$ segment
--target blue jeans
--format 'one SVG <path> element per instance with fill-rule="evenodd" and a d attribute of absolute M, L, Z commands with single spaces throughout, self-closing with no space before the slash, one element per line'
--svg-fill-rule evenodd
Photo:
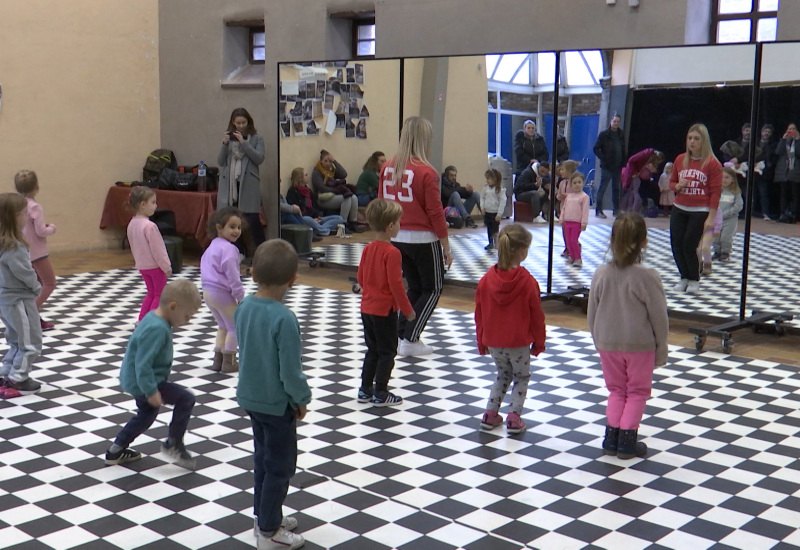
<path fill-rule="evenodd" d="M 182 442 L 184 437 L 195 401 L 195 397 L 191 392 L 179 385 L 165 381 L 156 386 L 164 404 L 173 405 L 173 411 L 172 420 L 169 426 L 168 433 L 169 439 L 176 442 Z M 151 426 L 158 414 L 160 408 L 151 406 L 144 395 L 134 396 L 138 408 L 136 416 L 130 419 L 117 436 L 114 443 L 126 449 L 134 440 Z"/>
<path fill-rule="evenodd" d="M 330 235 L 331 232 L 336 230 L 337 226 L 345 223 L 343 218 L 338 215 L 331 215 L 322 217 L 321 222 L 317 222 L 314 218 L 305 215 L 302 219 L 304 224 L 310 226 L 317 235 L 324 236 Z"/>
<path fill-rule="evenodd" d="M 603 212 L 603 201 L 606 190 L 610 180 L 612 188 L 612 203 L 614 212 L 619 211 L 620 198 L 621 168 L 607 169 L 609 168 L 601 168 L 601 178 L 596 200 L 596 212 Z"/>
<path fill-rule="evenodd" d="M 448 206 L 453 206 L 457 208 L 463 218 L 470 216 L 473 209 L 476 206 L 480 207 L 480 197 L 478 193 L 473 192 L 471 196 L 466 199 L 462 200 L 460 193 L 456 191 L 451 194 L 448 201 Z"/>
<path fill-rule="evenodd" d="M 295 411 L 288 406 L 286 412 L 280 416 L 266 414 L 253 411 L 247 411 L 250 416 L 254 437 L 254 514 L 257 518 L 259 529 L 266 532 L 272 532 L 280 527 L 283 515 L 282 507 L 288 492 L 290 478 L 295 474 L 297 451 L 296 417 Z"/>
<path fill-rule="evenodd" d="M 358 206 L 363 207 L 367 206 L 377 195 L 371 194 L 357 194 Z"/>

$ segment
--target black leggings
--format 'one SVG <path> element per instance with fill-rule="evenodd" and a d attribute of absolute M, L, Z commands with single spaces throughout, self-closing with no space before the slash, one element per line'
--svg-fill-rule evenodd
<path fill-rule="evenodd" d="M 708 217 L 708 212 L 689 212 L 676 205 L 671 209 L 670 226 L 670 238 L 672 253 L 680 274 L 681 279 L 686 279 L 692 281 L 699 281 L 700 277 L 697 250 L 702 238 L 704 225 Z"/>
<path fill-rule="evenodd" d="M 398 338 L 413 342 L 418 341 L 422 332 L 434 310 L 442 291 L 444 275 L 444 268 L 443 249 L 440 241 L 426 243 L 410 243 L 396 242 L 392 243 L 400 250 L 402 257 L 402 271 L 407 283 L 407 295 L 417 317 L 414 321 L 408 321 L 401 312 L 399 316 L 398 333 Z"/>
<path fill-rule="evenodd" d="M 484 215 L 484 222 L 487 229 L 487 233 L 488 239 L 489 244 L 493 244 L 493 238 L 499 231 L 499 223 L 496 219 L 497 213 L 486 212 Z"/>

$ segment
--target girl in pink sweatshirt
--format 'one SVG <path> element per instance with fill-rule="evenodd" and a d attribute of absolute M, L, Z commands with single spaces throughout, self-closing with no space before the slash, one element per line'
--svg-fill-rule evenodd
<path fill-rule="evenodd" d="M 201 271 L 201 282 L 204 299 L 218 325 L 214 350 L 213 370 L 227 373 L 239 371 L 236 357 L 238 345 L 234 322 L 234 314 L 245 293 L 240 274 L 240 263 L 239 250 L 234 244 L 241 234 L 244 215 L 238 208 L 227 206 L 215 211 L 208 222 L 208 234 L 216 235 L 202 256 L 200 265 Z"/>
<path fill-rule="evenodd" d="M 566 264 L 578 267 L 582 266 L 581 246 L 579 241 L 580 233 L 586 230 L 588 222 L 589 204 L 589 197 L 583 190 L 585 183 L 585 176 L 579 172 L 575 172 L 570 178 L 566 196 L 561 207 L 561 221 L 563 228 L 564 238 L 569 255 Z"/>
<path fill-rule="evenodd" d="M 165 244 L 156 224 L 149 219 L 155 212 L 157 205 L 155 192 L 149 187 L 140 186 L 133 188 L 129 196 L 129 205 L 135 214 L 129 223 L 127 229 L 127 236 L 135 263 L 135 267 L 139 270 L 145 282 L 147 292 L 143 300 L 138 319 L 139 321 L 150 311 L 158 307 L 162 290 L 166 285 L 167 279 L 172 273 L 170 261 Z"/>
<path fill-rule="evenodd" d="M 46 238 L 56 232 L 56 225 L 44 223 L 42 207 L 34 200 L 39 191 L 38 179 L 35 171 L 23 170 L 15 175 L 14 180 L 16 191 L 27 199 L 27 211 L 28 219 L 22 230 L 22 234 L 29 246 L 30 256 L 32 265 L 42 289 L 35 301 L 37 309 L 40 313 L 44 303 L 56 287 L 56 277 L 49 256 Z M 40 326 L 43 331 L 54 328 L 54 324 L 45 320 L 40 317 Z"/>

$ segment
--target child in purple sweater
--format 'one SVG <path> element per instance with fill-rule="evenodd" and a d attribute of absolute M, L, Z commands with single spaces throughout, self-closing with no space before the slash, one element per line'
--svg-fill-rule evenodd
<path fill-rule="evenodd" d="M 230 373 L 239 371 L 236 356 L 238 345 L 234 322 L 234 314 L 238 305 L 244 297 L 244 288 L 241 281 L 240 270 L 239 251 L 235 244 L 241 234 L 243 214 L 238 208 L 227 206 L 216 211 L 209 220 L 208 233 L 216 236 L 203 254 L 201 260 L 201 282 L 204 299 L 218 325 L 214 350 L 212 370 Z"/>

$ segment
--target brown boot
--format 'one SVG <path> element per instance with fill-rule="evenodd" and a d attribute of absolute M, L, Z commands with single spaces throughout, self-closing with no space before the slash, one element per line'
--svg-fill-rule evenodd
<path fill-rule="evenodd" d="M 221 370 L 223 362 L 223 356 L 222 352 L 220 348 L 214 348 L 214 357 L 212 365 L 211 370 L 219 372 Z"/>
<path fill-rule="evenodd" d="M 221 366 L 221 372 L 226 373 L 231 373 L 238 372 L 238 362 L 236 358 L 236 351 L 223 351 L 222 354 L 223 358 Z"/>

